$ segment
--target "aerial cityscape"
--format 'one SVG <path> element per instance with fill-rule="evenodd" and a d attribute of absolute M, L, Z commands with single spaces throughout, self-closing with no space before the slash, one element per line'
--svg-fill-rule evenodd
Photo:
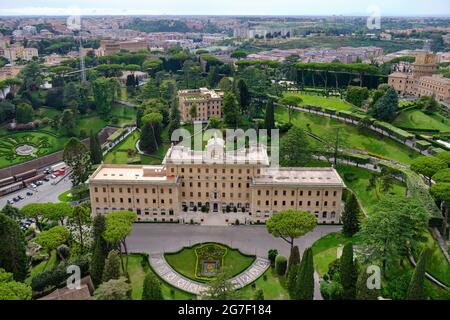
<path fill-rule="evenodd" d="M 418 1 L 328 1 L 230 2 L 180 1 L 130 1 L 126 8 L 115 1 L 69 1 L 65 4 L 50 0 L 28 1 L 0 4 L 0 300 L 132 300 L 185 301 L 176 314 L 213 317 L 215 311 L 201 306 L 208 301 L 244 301 L 246 308 L 221 311 L 222 315 L 276 315 L 270 301 L 279 300 L 287 304 L 299 300 L 450 300 L 450 2 L 433 0 L 427 5 Z"/>

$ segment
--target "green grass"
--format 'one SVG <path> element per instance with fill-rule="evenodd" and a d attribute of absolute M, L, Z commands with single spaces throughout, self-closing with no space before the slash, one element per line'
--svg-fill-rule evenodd
<path fill-rule="evenodd" d="M 130 277 L 132 288 L 132 300 L 141 300 L 142 296 L 144 278 L 145 278 L 147 272 L 153 272 L 148 265 L 145 269 L 142 265 L 142 256 L 137 254 L 130 254 L 128 264 L 128 270 Z M 167 300 L 191 300 L 196 297 L 192 295 L 176 288 L 174 288 L 163 281 L 161 281 L 161 286 L 163 297 Z"/>
<path fill-rule="evenodd" d="M 450 132 L 450 120 L 441 115 L 436 113 L 429 115 L 420 110 L 408 110 L 400 113 L 393 123 L 395 125 L 407 129 L 413 129 L 438 130 L 444 132 Z"/>
<path fill-rule="evenodd" d="M 372 213 L 378 201 L 386 194 L 376 188 L 376 190 L 373 189 L 367 190 L 369 183 L 371 177 L 374 173 L 369 170 L 361 168 L 357 168 L 352 166 L 338 165 L 337 170 L 344 181 L 347 187 L 355 193 L 361 204 L 367 213 L 368 214 Z M 388 194 L 405 195 L 406 191 L 406 186 L 397 181 L 395 181 L 392 188 Z M 349 177 L 355 177 L 354 179 Z M 348 177 L 351 179 L 346 179 Z"/>
<path fill-rule="evenodd" d="M 322 276 L 327 273 L 329 264 L 337 259 L 337 250 L 339 246 L 343 246 L 348 243 L 353 241 L 352 238 L 346 237 L 340 233 L 331 233 L 316 241 L 313 245 L 312 248 L 314 258 L 314 262 L 315 270 Z"/>
<path fill-rule="evenodd" d="M 29 276 L 25 279 L 25 283 L 27 284 L 31 284 L 32 279 L 37 275 L 45 271 L 51 270 L 54 266 L 56 262 L 56 252 L 52 252 L 48 260 L 43 261 L 31 268 L 31 271 Z"/>
<path fill-rule="evenodd" d="M 176 253 L 166 253 L 165 257 L 167 261 L 176 271 L 190 279 L 200 282 L 205 282 L 209 281 L 197 278 L 195 274 L 197 259 L 194 249 L 200 245 L 195 245 L 195 246 L 182 249 L 182 250 Z M 224 267 L 230 275 L 232 277 L 239 274 L 249 267 L 255 261 L 255 256 L 248 256 L 243 254 L 237 249 L 228 248 L 227 252 L 224 258 Z"/>
<path fill-rule="evenodd" d="M 281 277 L 276 274 L 274 268 L 269 268 L 264 274 L 254 282 L 255 288 L 254 290 L 251 285 L 247 286 L 243 288 L 238 291 L 240 299 L 251 300 L 254 298 L 255 290 L 262 289 L 264 293 L 264 300 L 289 300 L 289 295 L 285 287 L 285 277 Z"/>
<path fill-rule="evenodd" d="M 425 236 L 427 237 L 426 243 L 421 244 L 413 253 L 417 262 L 423 248 L 426 246 L 431 249 L 431 254 L 428 261 L 427 266 L 427 271 L 436 278 L 448 286 L 450 286 L 450 266 L 438 244 L 430 233 L 431 232 L 427 232 Z"/>
<path fill-rule="evenodd" d="M 76 133 L 79 134 L 81 129 L 83 128 L 88 135 L 91 130 L 96 133 L 97 133 L 107 125 L 107 122 L 99 117 L 99 116 L 94 114 L 88 116 L 80 117 L 77 123 Z"/>
<path fill-rule="evenodd" d="M 357 108 L 344 100 L 337 97 L 326 97 L 318 95 L 313 94 L 299 93 L 288 93 L 287 95 L 292 95 L 300 97 L 303 101 L 302 106 L 309 105 L 322 107 L 327 109 L 331 109 L 341 111 L 357 111 Z"/>
<path fill-rule="evenodd" d="M 340 121 L 326 117 L 315 115 L 305 112 L 293 110 L 292 123 L 297 126 L 309 131 L 314 134 L 331 143 L 335 141 L 337 128 L 339 131 L 340 147 L 362 150 L 374 155 L 389 159 L 395 160 L 402 163 L 409 164 L 420 155 L 416 152 L 411 150 L 405 146 L 389 138 L 384 137 L 367 130 L 363 132 L 359 130 L 356 126 Z M 288 111 L 286 108 L 278 107 L 275 110 L 276 121 L 288 122 Z M 318 145 L 320 143 L 312 140 L 312 144 Z"/>

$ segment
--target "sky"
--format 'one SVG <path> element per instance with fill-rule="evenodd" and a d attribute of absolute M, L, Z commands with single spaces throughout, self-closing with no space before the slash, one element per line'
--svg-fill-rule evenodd
<path fill-rule="evenodd" d="M 450 0 L 124 0 L 35 0 L 31 1 L 22 0 L 6 1 L 2 0 L 0 4 L 0 16 L 13 15 L 106 15 L 361 15 L 366 16 L 371 15 L 375 6 L 382 16 L 450 16 Z"/>

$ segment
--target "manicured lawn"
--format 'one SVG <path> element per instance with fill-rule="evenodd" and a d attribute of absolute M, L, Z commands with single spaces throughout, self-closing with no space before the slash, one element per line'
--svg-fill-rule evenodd
<path fill-rule="evenodd" d="M 118 123 L 112 124 L 118 126 L 130 125 L 135 123 L 136 121 L 136 110 L 133 108 L 118 104 L 116 104 L 112 106 L 112 107 L 110 115 L 112 119 L 117 118 L 118 119 Z"/>
<path fill-rule="evenodd" d="M 200 245 L 195 245 L 195 246 L 182 249 L 182 250 L 176 253 L 166 253 L 165 257 L 167 261 L 176 271 L 190 279 L 201 282 L 205 282 L 209 280 L 200 279 L 196 277 L 195 272 L 197 264 L 197 258 L 194 249 Z M 243 254 L 237 249 L 228 248 L 227 252 L 224 258 L 224 266 L 227 273 L 232 277 L 240 273 L 249 267 L 255 259 L 255 256 L 248 256 Z"/>
<path fill-rule="evenodd" d="M 423 249 L 426 246 L 431 249 L 431 254 L 428 261 L 427 266 L 427 271 L 436 278 L 448 286 L 450 286 L 450 266 L 439 246 L 432 236 L 428 231 L 426 234 L 427 241 L 417 249 L 413 251 L 416 261 L 419 259 L 420 253 Z"/>
<path fill-rule="evenodd" d="M 349 103 L 344 100 L 337 97 L 325 97 L 320 95 L 301 93 L 287 93 L 284 95 L 294 95 L 300 97 L 303 101 L 302 106 L 308 105 L 313 106 L 317 106 L 322 107 L 328 109 L 332 109 L 340 111 L 356 111 L 357 109 L 356 107 Z"/>
<path fill-rule="evenodd" d="M 351 242 L 352 238 L 346 237 L 340 233 L 331 233 L 316 241 L 312 246 L 314 261 L 315 270 L 322 276 L 327 273 L 329 264 L 337 259 L 337 250 L 339 246 L 343 246 L 347 243 Z"/>
<path fill-rule="evenodd" d="M 255 292 L 259 289 L 262 289 L 264 293 L 264 300 L 290 300 L 289 295 L 285 287 L 285 277 L 281 277 L 276 274 L 274 268 L 269 268 L 264 274 L 253 283 L 257 286 L 253 290 L 252 285 L 247 286 L 243 288 L 238 291 L 240 299 L 250 300 L 254 299 Z"/>
<path fill-rule="evenodd" d="M 107 122 L 99 117 L 98 115 L 92 114 L 94 115 L 84 116 L 79 118 L 77 122 L 77 127 L 76 131 L 78 135 L 81 129 L 84 129 L 88 135 L 91 130 L 94 132 L 98 132 L 107 125 Z"/>
<path fill-rule="evenodd" d="M 31 271 L 29 276 L 25 279 L 25 283 L 30 284 L 33 278 L 40 273 L 46 271 L 51 270 L 54 266 L 56 262 L 56 252 L 52 252 L 49 259 L 41 262 L 35 266 L 31 268 Z"/>
<path fill-rule="evenodd" d="M 144 268 L 142 265 L 142 256 L 137 254 L 130 254 L 128 264 L 128 270 L 130 277 L 132 288 L 132 300 L 141 300 L 142 297 L 143 283 L 147 272 L 153 272 L 148 265 Z M 191 300 L 195 298 L 194 296 L 190 294 L 175 288 L 162 281 L 161 280 L 163 296 L 166 300 Z"/>
<path fill-rule="evenodd" d="M 369 170 L 361 168 L 357 168 L 352 166 L 338 165 L 337 170 L 344 181 L 347 187 L 351 189 L 355 193 L 361 204 L 369 215 L 374 209 L 378 201 L 386 194 L 378 190 L 371 189 L 367 190 L 369 183 L 371 177 L 374 173 Z M 406 187 L 398 181 L 395 181 L 392 188 L 389 193 L 399 195 L 404 195 L 406 191 Z"/>
<path fill-rule="evenodd" d="M 293 124 L 311 132 L 312 133 L 331 143 L 335 142 L 337 129 L 339 129 L 340 146 L 343 147 L 357 149 L 365 151 L 371 154 L 394 160 L 408 164 L 412 162 L 419 154 L 409 149 L 403 145 L 389 138 L 380 136 L 370 131 L 366 130 L 362 132 L 355 126 L 340 121 L 295 110 L 294 109 L 292 120 Z M 277 121 L 288 122 L 288 111 L 286 108 L 278 107 L 275 110 L 275 116 Z M 318 144 L 320 142 L 312 141 L 313 144 Z"/>
<path fill-rule="evenodd" d="M 425 114 L 422 110 L 408 110 L 400 113 L 393 123 L 395 125 L 407 129 L 429 129 L 438 130 L 444 132 L 450 132 L 450 120 L 437 113 L 430 115 Z"/>

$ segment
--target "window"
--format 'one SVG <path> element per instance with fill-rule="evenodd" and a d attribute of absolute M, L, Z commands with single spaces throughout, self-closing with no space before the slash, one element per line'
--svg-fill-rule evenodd
<path fill-rule="evenodd" d="M 96 186 L 94 189 L 95 192 L 98 192 L 98 188 Z"/>
<path fill-rule="evenodd" d="M 320 191 L 317 191 L 316 195 L 319 196 L 320 196 Z"/>
<path fill-rule="evenodd" d="M 308 196 L 311 196 L 312 194 L 312 192 L 310 191 L 308 191 Z"/>

